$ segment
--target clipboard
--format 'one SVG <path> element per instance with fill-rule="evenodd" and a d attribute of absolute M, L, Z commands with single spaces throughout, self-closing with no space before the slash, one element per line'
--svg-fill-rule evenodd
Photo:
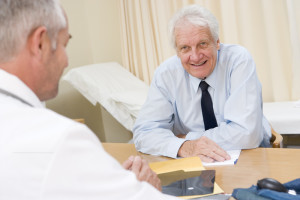
<path fill-rule="evenodd" d="M 160 178 L 161 174 L 166 174 L 162 176 L 166 176 L 167 173 L 171 173 L 177 171 L 189 172 L 202 173 L 202 171 L 206 170 L 203 166 L 201 161 L 199 157 L 190 157 L 186 158 L 182 158 L 170 160 L 159 162 L 154 162 L 149 164 L 151 169 L 158 174 L 158 178 L 159 176 Z M 187 199 L 202 197 L 217 194 L 224 193 L 224 191 L 218 186 L 216 182 L 214 182 L 213 193 L 210 194 L 196 195 L 180 196 L 180 198 Z M 161 179 L 162 183 L 165 183 L 165 181 Z"/>
<path fill-rule="evenodd" d="M 174 196 L 185 196 L 200 195 L 213 194 L 214 190 L 215 174 L 215 170 L 210 170 L 192 171 L 186 172 L 182 170 L 178 170 L 180 171 L 176 171 L 159 174 L 158 177 L 160 178 L 162 185 L 162 193 Z"/>

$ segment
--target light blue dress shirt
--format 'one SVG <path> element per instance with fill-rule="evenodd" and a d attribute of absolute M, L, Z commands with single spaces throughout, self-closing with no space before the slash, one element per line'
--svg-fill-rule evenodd
<path fill-rule="evenodd" d="M 214 111 L 217 121 L 218 127 L 205 131 L 201 106 L 201 97 L 202 93 L 199 87 L 201 79 L 191 76 L 183 67 L 178 56 L 171 57 L 160 65 L 155 72 L 149 91 L 147 99 L 140 112 L 133 129 L 134 141 L 137 150 L 147 154 L 160 155 L 176 158 L 179 149 L 185 140 L 194 140 L 204 136 L 209 138 L 226 150 L 257 148 L 260 145 L 264 146 L 268 145 L 271 134 L 270 126 L 263 115 L 262 105 L 261 86 L 256 73 L 256 66 L 249 52 L 241 46 L 235 45 L 220 44 L 217 61 L 214 71 L 205 80 L 210 86 L 208 90 L 212 98 Z M 186 134 L 186 138 L 182 139 L 173 135 Z"/>

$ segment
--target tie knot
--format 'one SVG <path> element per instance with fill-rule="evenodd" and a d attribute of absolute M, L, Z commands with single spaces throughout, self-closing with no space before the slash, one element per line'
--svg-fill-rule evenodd
<path fill-rule="evenodd" d="M 202 91 L 207 90 L 208 86 L 209 86 L 205 81 L 201 81 L 200 83 L 200 87 Z"/>

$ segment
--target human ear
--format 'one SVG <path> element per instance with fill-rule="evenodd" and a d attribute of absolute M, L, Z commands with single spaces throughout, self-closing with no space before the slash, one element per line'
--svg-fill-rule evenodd
<path fill-rule="evenodd" d="M 27 44 L 30 51 L 31 55 L 39 59 L 41 59 L 43 56 L 44 51 L 46 50 L 50 42 L 47 34 L 47 30 L 45 26 L 41 26 L 37 28 L 29 35 L 28 42 Z"/>
<path fill-rule="evenodd" d="M 218 38 L 217 43 L 217 50 L 221 49 L 220 48 L 220 40 Z"/>

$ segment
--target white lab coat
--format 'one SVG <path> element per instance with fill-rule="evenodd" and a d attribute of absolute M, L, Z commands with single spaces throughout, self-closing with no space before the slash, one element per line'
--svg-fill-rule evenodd
<path fill-rule="evenodd" d="M 34 106 L 32 107 L 13 97 L 0 93 L 0 200 L 25 200 L 46 199 L 65 200 L 70 199 L 74 200 L 79 199 L 87 200 L 96 199 L 123 199 L 137 200 L 146 199 L 172 199 L 173 197 L 164 195 L 149 184 L 145 182 L 139 182 L 133 173 L 122 168 L 119 163 L 106 153 L 97 137 L 84 125 L 64 117 L 44 107 L 35 94 L 21 81 L 16 77 L 0 69 L 0 88 L 10 92 Z"/>

